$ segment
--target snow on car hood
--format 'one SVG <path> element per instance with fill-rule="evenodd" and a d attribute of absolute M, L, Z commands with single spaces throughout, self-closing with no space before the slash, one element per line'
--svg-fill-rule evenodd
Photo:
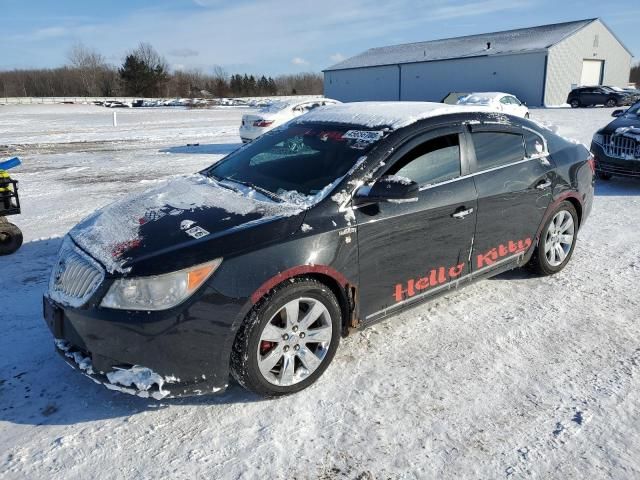
<path fill-rule="evenodd" d="M 93 213 L 71 230 L 70 235 L 78 245 L 103 264 L 109 273 L 126 273 L 131 270 L 128 265 L 134 257 L 140 257 L 159 250 L 165 250 L 179 244 L 184 244 L 203 239 L 214 238 L 222 234 L 280 218 L 293 216 L 303 211 L 308 206 L 303 203 L 264 201 L 251 196 L 224 188 L 218 182 L 203 175 L 198 174 L 173 180 L 153 189 L 124 198 Z"/>

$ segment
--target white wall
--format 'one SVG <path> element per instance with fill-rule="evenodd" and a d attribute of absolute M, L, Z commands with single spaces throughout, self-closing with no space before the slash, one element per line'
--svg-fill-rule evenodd
<path fill-rule="evenodd" d="M 598 19 L 577 32 L 573 35 L 549 49 L 548 73 L 545 100 L 545 105 L 557 105 L 564 104 L 573 85 L 580 85 L 583 59 L 604 60 L 604 66 L 603 85 L 626 86 L 629 80 L 631 61 L 631 56 L 609 30 Z"/>
<path fill-rule="evenodd" d="M 344 102 L 363 101 L 387 101 L 398 100 L 398 66 L 388 66 L 329 71 L 324 73 L 324 95 L 329 98 L 337 99 Z"/>
<path fill-rule="evenodd" d="M 504 91 L 513 94 L 533 107 L 542 103 L 544 79 L 545 52 L 468 58 L 409 64 L 332 71 L 325 72 L 324 82 L 325 96 L 347 102 L 373 100 L 434 101 L 438 102 L 448 93 L 454 91 Z"/>
<path fill-rule="evenodd" d="M 439 101 L 450 92 L 495 91 L 507 92 L 515 95 L 521 100 L 532 106 L 536 106 L 542 103 L 545 61 L 545 52 L 511 55 L 499 55 L 487 57 L 478 57 L 402 65 L 402 100 L 427 101 Z"/>

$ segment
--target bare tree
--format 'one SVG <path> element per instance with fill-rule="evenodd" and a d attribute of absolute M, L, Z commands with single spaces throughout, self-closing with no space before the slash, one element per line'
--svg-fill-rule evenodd
<path fill-rule="evenodd" d="M 71 49 L 67 55 L 71 68 L 76 70 L 82 83 L 83 94 L 89 96 L 98 96 L 104 93 L 104 78 L 108 68 L 107 64 L 103 55 L 98 52 L 87 47 L 81 43 L 76 43 Z"/>
<path fill-rule="evenodd" d="M 638 86 L 640 86 L 640 63 L 635 65 L 631 68 L 630 79 L 630 83 L 634 83 Z"/>

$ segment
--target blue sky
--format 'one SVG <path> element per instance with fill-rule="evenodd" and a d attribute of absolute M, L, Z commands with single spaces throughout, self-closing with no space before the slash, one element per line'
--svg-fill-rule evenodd
<path fill-rule="evenodd" d="M 456 36 L 595 17 L 601 17 L 636 56 L 640 57 L 640 4 L 635 0 L 586 0 L 579 2 L 559 0 L 488 0 L 432 1 L 400 0 L 396 1 L 354 0 L 231 0 L 0 0 L 0 11 L 4 19 L 0 37 L 0 69 L 58 66 L 67 62 L 67 56 L 72 45 L 79 42 L 99 51 L 113 64 L 120 64 L 125 53 L 142 41 L 152 43 L 174 69 L 193 68 L 209 71 L 218 64 L 230 73 L 241 72 L 273 74 L 320 70 L 371 47 Z"/>

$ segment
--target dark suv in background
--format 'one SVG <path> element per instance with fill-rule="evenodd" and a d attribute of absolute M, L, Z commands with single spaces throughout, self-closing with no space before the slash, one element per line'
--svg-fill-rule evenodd
<path fill-rule="evenodd" d="M 580 87 L 572 90 L 567 98 L 567 102 L 572 108 L 585 107 L 593 105 L 603 105 L 610 108 L 620 106 L 630 105 L 634 102 L 634 98 L 633 94 L 622 91 L 618 91 L 606 86 L 596 86 L 592 87 Z"/>
<path fill-rule="evenodd" d="M 614 175 L 627 176 L 640 178 L 640 101 L 626 110 L 615 110 L 612 114 L 616 119 L 603 128 L 597 131 L 592 140 L 591 150 L 594 155 L 596 162 L 595 166 L 598 177 L 604 180 L 608 180 Z"/>

